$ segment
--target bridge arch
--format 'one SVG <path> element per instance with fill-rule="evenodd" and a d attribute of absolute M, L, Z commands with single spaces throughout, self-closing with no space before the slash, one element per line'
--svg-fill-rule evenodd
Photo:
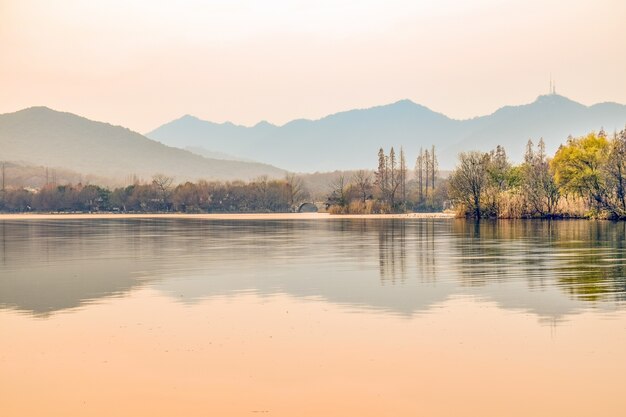
<path fill-rule="evenodd" d="M 297 210 L 298 213 L 309 213 L 318 212 L 318 206 L 311 202 L 305 202 L 300 205 Z"/>

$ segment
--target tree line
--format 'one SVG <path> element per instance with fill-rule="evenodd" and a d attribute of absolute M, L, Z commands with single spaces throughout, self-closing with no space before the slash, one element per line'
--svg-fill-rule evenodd
<path fill-rule="evenodd" d="M 443 182 L 438 175 L 438 165 L 435 149 L 433 145 L 430 150 L 421 149 L 416 159 L 413 173 L 408 167 L 405 153 L 402 147 L 397 155 L 392 146 L 387 154 L 382 147 L 378 152 L 378 165 L 376 171 L 358 170 L 349 178 L 341 174 L 331 185 L 331 191 L 326 202 L 329 212 L 340 214 L 398 213 L 410 211 L 441 211 L 446 200 L 445 187 L 441 186 Z"/>
<path fill-rule="evenodd" d="M 300 178 L 290 173 L 282 180 L 271 180 L 264 176 L 250 182 L 217 182 L 199 181 L 195 183 L 189 182 L 177 185 L 173 185 L 173 178 L 162 175 L 155 175 L 151 182 L 144 184 L 138 183 L 125 187 L 110 189 L 94 185 L 61 185 L 47 184 L 38 191 L 25 189 L 5 189 L 0 191 L 0 211 L 7 212 L 134 212 L 181 212 L 190 213 L 213 212 L 287 212 L 297 210 L 299 204 L 307 198 L 308 194 Z"/>
<path fill-rule="evenodd" d="M 448 190 L 449 196 L 460 215 L 476 218 L 492 217 L 521 218 L 588 217 L 614 219 L 626 219 L 626 129 L 609 136 L 602 130 L 597 133 L 593 132 L 581 137 L 569 137 L 566 143 L 560 146 L 553 157 L 546 155 L 545 145 L 542 138 L 535 147 L 531 140 L 527 144 L 523 162 L 517 165 L 510 164 L 504 149 L 499 146 L 491 152 L 466 152 L 460 154 L 458 165 L 449 178 Z"/>
<path fill-rule="evenodd" d="M 454 208 L 459 216 L 475 218 L 529 218 L 586 217 L 616 219 L 626 219 L 626 129 L 609 136 L 603 130 L 577 138 L 569 137 L 551 158 L 547 155 L 543 138 L 536 145 L 529 139 L 522 163 L 512 165 L 502 145 L 489 152 L 474 151 L 461 153 L 456 167 L 447 179 L 440 176 L 435 147 L 420 150 L 412 171 L 408 166 L 403 148 L 397 153 L 393 147 L 387 152 L 382 148 L 378 150 L 376 170 L 359 170 L 350 174 L 340 173 L 330 185 L 325 204 L 329 212 L 339 214 L 394 213 L 412 211 L 440 211 L 446 208 Z M 279 180 L 262 177 L 250 182 L 235 181 L 231 182 L 201 181 L 174 185 L 172 177 L 157 175 L 148 183 L 136 182 L 130 186 L 110 189 L 93 185 L 65 185 L 47 184 L 39 190 L 7 188 L 4 179 L 5 166 L 0 164 L 0 212 L 42 212 L 185 212 L 189 213 L 232 212 L 295 212 L 301 203 L 311 199 L 301 178 L 291 173 Z"/>

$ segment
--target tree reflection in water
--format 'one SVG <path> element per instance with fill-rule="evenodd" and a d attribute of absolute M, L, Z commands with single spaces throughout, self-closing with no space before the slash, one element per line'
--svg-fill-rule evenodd
<path fill-rule="evenodd" d="M 15 309 L 42 316 L 61 310 L 77 308 L 104 298 L 128 296 L 133 290 L 149 286 L 173 297 L 176 301 L 189 303 L 212 297 L 235 296 L 244 292 L 266 296 L 283 293 L 296 297 L 321 298 L 336 304 L 406 315 L 424 311 L 452 296 L 472 296 L 479 300 L 491 300 L 508 309 L 523 309 L 547 317 L 561 317 L 591 306 L 623 308 L 626 291 L 626 224 L 597 221 L 471 221 L 439 219 L 334 219 L 325 221 L 276 221 L 126 220 L 0 222 L 0 308 Z"/>

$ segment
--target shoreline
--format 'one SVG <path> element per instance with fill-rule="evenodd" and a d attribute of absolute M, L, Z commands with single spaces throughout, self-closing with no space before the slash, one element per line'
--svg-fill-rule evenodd
<path fill-rule="evenodd" d="M 209 213 L 199 214 L 177 213 L 74 213 L 17 213 L 15 214 L 0 214 L 0 221 L 13 220 L 94 220 L 117 219 L 186 219 L 209 220 L 324 220 L 347 219 L 453 219 L 455 214 L 447 213 L 413 213 L 391 214 L 350 214 L 332 215 L 328 213 Z"/>

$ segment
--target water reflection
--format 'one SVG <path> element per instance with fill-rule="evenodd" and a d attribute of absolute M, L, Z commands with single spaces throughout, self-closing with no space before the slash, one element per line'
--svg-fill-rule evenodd
<path fill-rule="evenodd" d="M 337 219 L 325 221 L 215 221 L 180 219 L 140 220 L 0 221 L 0 308 L 14 309 L 41 316 L 61 310 L 76 308 L 106 297 L 125 296 L 135 288 L 148 285 L 182 302 L 191 303 L 210 297 L 235 295 L 245 291 L 265 296 L 282 293 L 301 298 L 317 298 L 353 308 L 376 309 L 387 313 L 410 315 L 426 311 L 434 305 L 456 295 L 470 295 L 479 300 L 494 301 L 503 308 L 530 311 L 544 318 L 556 320 L 587 308 L 623 309 L 626 292 L 626 224 L 582 221 L 505 221 L 476 223 L 459 220 L 359 220 Z"/>
<path fill-rule="evenodd" d="M 454 239 L 460 255 L 458 261 L 469 266 L 462 268 L 463 280 L 467 285 L 484 285 L 500 280 L 525 279 L 530 289 L 541 289 L 553 284 L 576 298 L 588 301 L 624 301 L 626 278 L 626 259 L 625 255 L 626 223 L 582 221 L 501 221 L 475 223 L 455 222 L 455 234 L 468 236 L 466 240 Z"/>

